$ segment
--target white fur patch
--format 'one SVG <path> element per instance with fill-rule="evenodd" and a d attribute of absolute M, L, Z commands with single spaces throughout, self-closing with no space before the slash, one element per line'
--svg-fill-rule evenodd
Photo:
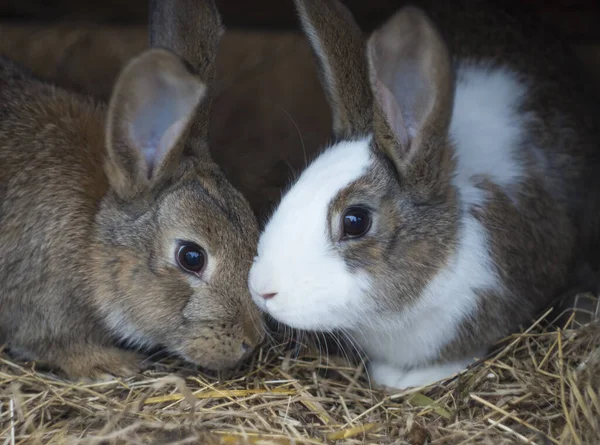
<path fill-rule="evenodd" d="M 407 370 L 392 366 L 385 362 L 374 362 L 370 364 L 369 369 L 370 376 L 378 385 L 390 388 L 403 389 L 425 386 L 445 380 L 464 370 L 473 361 L 469 360 L 463 360 L 435 365 L 424 368 L 416 368 Z"/>
<path fill-rule="evenodd" d="M 360 306 L 362 291 L 368 285 L 368 277 L 348 274 L 344 261 L 331 250 L 327 230 L 327 215 L 329 204 L 338 192 L 364 174 L 372 162 L 368 138 L 360 141 L 342 142 L 327 150 L 304 171 L 297 182 L 283 198 L 277 210 L 265 228 L 258 246 L 258 255 L 250 272 L 249 286 L 255 302 L 279 321 L 301 329 L 317 329 L 328 330 L 348 325 L 346 316 L 355 319 L 354 306 Z M 276 292 L 278 296 L 266 301 L 259 295 Z"/>
<path fill-rule="evenodd" d="M 465 63 L 458 68 L 457 83 L 450 132 L 451 137 L 456 144 L 457 169 L 454 182 L 461 194 L 461 200 L 466 207 L 483 202 L 484 198 L 482 191 L 476 188 L 471 180 L 474 175 L 485 175 L 509 193 L 511 185 L 517 184 L 525 173 L 523 166 L 517 159 L 521 141 L 524 135 L 527 117 L 518 111 L 527 90 L 515 73 L 503 68 L 494 68 L 484 63 Z"/>

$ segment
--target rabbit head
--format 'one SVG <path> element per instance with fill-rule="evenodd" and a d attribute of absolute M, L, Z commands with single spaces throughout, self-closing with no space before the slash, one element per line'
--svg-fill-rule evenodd
<path fill-rule="evenodd" d="M 107 128 L 108 155 L 105 169 L 110 188 L 102 202 L 96 221 L 96 241 L 93 252 L 97 264 L 95 281 L 99 284 L 96 301 L 110 328 L 121 339 L 138 346 L 159 344 L 203 367 L 217 369 L 234 365 L 262 341 L 264 333 L 260 313 L 252 302 L 247 287 L 247 277 L 258 235 L 257 223 L 248 202 L 227 180 L 211 158 L 207 141 L 210 104 L 210 87 L 214 77 L 214 62 L 221 31 L 219 15 L 212 1 L 168 0 L 151 4 L 150 34 L 151 49 L 130 63 L 119 77 L 109 105 Z"/>
<path fill-rule="evenodd" d="M 278 320 L 298 328 L 325 330 L 351 328 L 373 315 L 409 306 L 434 273 L 444 264 L 455 243 L 458 215 L 455 192 L 450 183 L 453 169 L 452 148 L 448 135 L 453 99 L 453 77 L 449 54 L 439 34 L 424 14 L 415 9 L 405 9 L 371 37 L 367 46 L 361 31 L 346 8 L 336 1 L 298 0 L 297 5 L 303 26 L 319 61 L 323 83 L 333 113 L 334 131 L 338 141 L 309 166 L 285 195 L 261 236 L 249 283 L 256 302 Z"/>

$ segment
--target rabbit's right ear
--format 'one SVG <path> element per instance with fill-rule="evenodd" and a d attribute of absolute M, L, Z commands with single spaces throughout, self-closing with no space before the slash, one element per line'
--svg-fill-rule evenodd
<path fill-rule="evenodd" d="M 298 11 L 303 29 L 309 40 L 320 68 L 321 81 L 333 114 L 333 129 L 337 139 L 349 139 L 366 135 L 371 132 L 372 120 L 372 101 L 365 52 L 365 40 L 364 35 L 347 8 L 337 0 L 294 0 Z"/>
<path fill-rule="evenodd" d="M 182 139 L 187 131 L 198 105 L 205 94 L 206 87 L 196 76 L 189 72 L 184 62 L 177 56 L 165 50 L 151 49 L 134 59 L 125 67 L 116 84 L 109 105 L 106 132 L 108 159 L 106 171 L 110 185 L 121 198 L 127 199 L 148 188 L 170 173 L 179 163 L 182 150 Z"/>
<path fill-rule="evenodd" d="M 406 6 L 399 11 L 381 27 L 373 33 L 368 42 L 368 56 L 372 89 L 374 93 L 374 133 L 379 146 L 394 163 L 400 172 L 406 174 L 408 170 L 417 171 L 415 175 L 420 181 L 439 178 L 440 172 L 450 165 L 444 162 L 445 153 L 442 149 L 449 133 L 454 97 L 454 78 L 451 55 L 441 35 L 434 24 L 424 11 L 416 7 Z"/>

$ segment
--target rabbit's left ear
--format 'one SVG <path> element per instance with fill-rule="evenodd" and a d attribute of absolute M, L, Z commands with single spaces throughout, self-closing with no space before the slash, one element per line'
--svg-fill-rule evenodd
<path fill-rule="evenodd" d="M 452 112 L 454 92 L 454 79 L 450 54 L 441 36 L 432 22 L 422 10 L 414 7 L 404 7 L 370 37 L 367 48 L 371 85 L 374 97 L 374 130 L 378 145 L 394 163 L 401 173 L 404 169 L 436 169 L 438 156 L 435 152 L 440 143 L 444 144 L 448 135 Z"/>
<path fill-rule="evenodd" d="M 372 100 L 365 57 L 365 39 L 363 33 L 355 21 L 350 11 L 339 0 L 295 0 L 301 23 L 310 43 L 318 64 L 322 84 L 333 115 L 333 128 L 336 138 L 343 139 L 365 136 L 371 132 L 372 114 Z"/>
<path fill-rule="evenodd" d="M 150 49 L 127 65 L 117 81 L 110 102 L 107 121 L 107 146 L 109 163 L 107 167 L 107 176 L 112 187 L 122 199 L 130 197 L 150 186 L 170 171 L 179 163 L 183 144 L 181 140 L 195 114 L 196 109 L 206 91 L 205 85 L 194 75 L 188 71 L 183 61 L 175 55 L 165 50 Z"/>

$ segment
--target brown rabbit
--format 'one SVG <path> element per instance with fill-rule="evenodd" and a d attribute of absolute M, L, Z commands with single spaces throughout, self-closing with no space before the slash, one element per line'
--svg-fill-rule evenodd
<path fill-rule="evenodd" d="M 148 50 L 127 65 L 118 79 L 107 110 L 83 97 L 46 84 L 4 58 L 0 64 L 0 304 L 0 342 L 22 358 L 47 361 L 73 378 L 100 378 L 107 375 L 125 376 L 138 370 L 140 355 L 115 346 L 122 342 L 136 349 L 161 346 L 200 366 L 216 370 L 237 364 L 263 339 L 262 319 L 249 297 L 246 280 L 257 240 L 257 224 L 248 202 L 226 179 L 209 155 L 207 130 L 210 100 L 207 91 L 214 79 L 214 61 L 221 31 L 220 19 L 212 1 L 168 0 L 154 4 L 151 38 L 154 46 L 172 47 L 174 52 L 158 48 Z"/>

